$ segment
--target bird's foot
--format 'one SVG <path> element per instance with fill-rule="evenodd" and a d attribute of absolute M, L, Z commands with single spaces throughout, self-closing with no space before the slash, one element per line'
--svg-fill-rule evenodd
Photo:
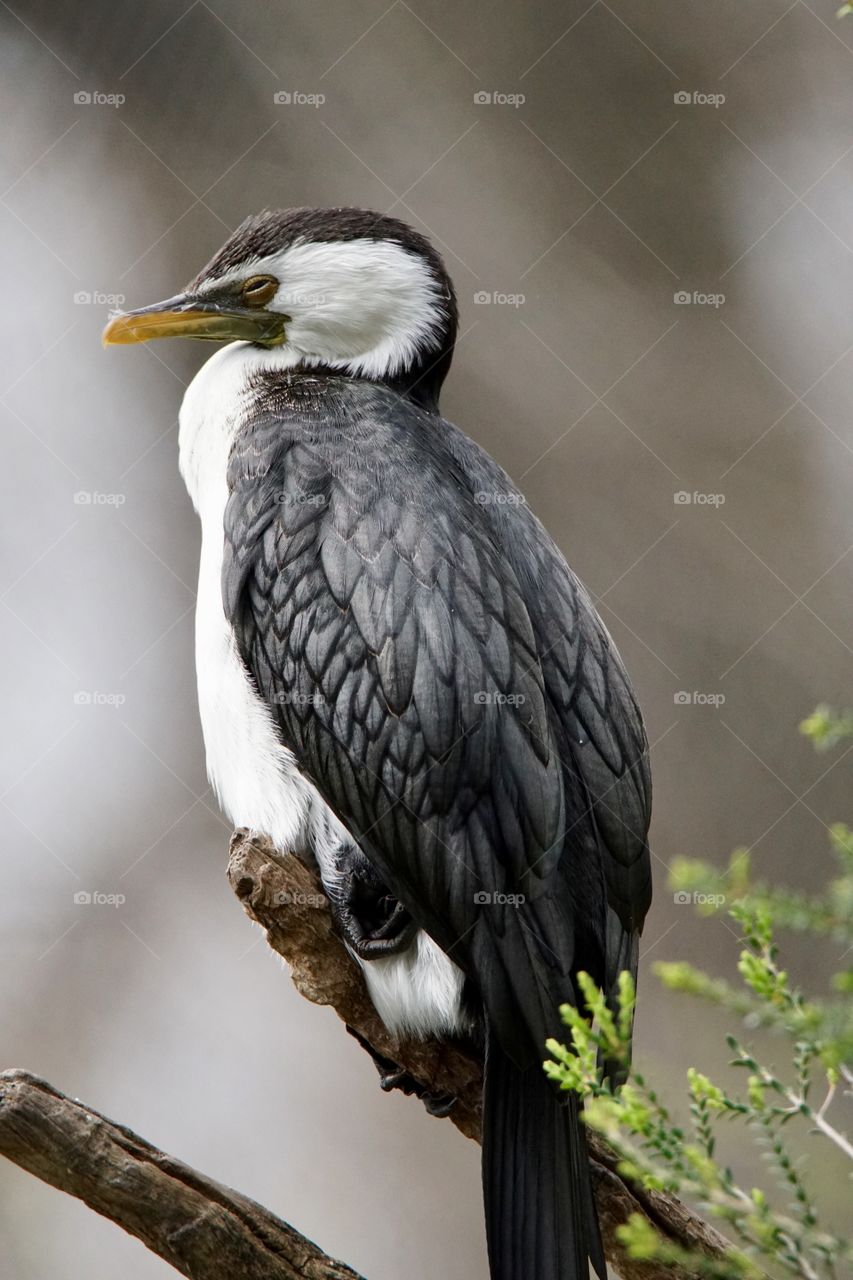
<path fill-rule="evenodd" d="M 380 1068 L 380 1086 L 384 1092 L 399 1090 L 408 1096 L 414 1095 L 421 1099 L 428 1113 L 433 1117 L 443 1118 L 450 1114 L 457 1101 L 455 1096 L 446 1092 L 431 1091 L 418 1081 L 406 1069 L 399 1068 L 383 1075 Z"/>
<path fill-rule="evenodd" d="M 360 960 L 370 961 L 389 957 L 407 949 L 412 943 L 417 932 L 417 927 L 410 914 L 384 885 L 358 847 L 352 845 L 338 849 L 336 856 L 337 879 L 327 889 L 332 914 L 339 931 L 352 951 Z"/>
<path fill-rule="evenodd" d="M 457 1102 L 456 1096 L 447 1092 L 432 1090 L 419 1081 L 407 1070 L 374 1049 L 372 1045 L 352 1027 L 347 1026 L 347 1030 L 370 1055 L 380 1076 L 380 1087 L 384 1092 L 401 1091 L 407 1096 L 417 1096 L 423 1103 L 429 1115 L 439 1118 L 448 1116 Z"/>

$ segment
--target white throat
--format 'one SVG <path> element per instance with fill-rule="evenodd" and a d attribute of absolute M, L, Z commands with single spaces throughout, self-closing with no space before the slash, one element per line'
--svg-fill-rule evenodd
<path fill-rule="evenodd" d="M 268 370 L 285 370 L 303 364 L 301 356 L 288 345 L 269 349 L 247 342 L 233 342 L 217 350 L 198 371 L 186 391 L 179 414 L 179 468 L 196 510 L 204 518 L 211 509 L 224 511 L 228 457 L 235 433 L 243 420 L 251 374 Z"/>

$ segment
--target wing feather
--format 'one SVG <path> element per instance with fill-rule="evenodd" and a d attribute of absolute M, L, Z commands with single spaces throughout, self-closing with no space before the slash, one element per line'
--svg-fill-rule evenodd
<path fill-rule="evenodd" d="M 622 939 L 642 923 L 648 799 L 643 730 L 616 653 L 594 611 L 550 539 L 523 505 L 485 508 L 476 497 L 500 469 L 459 432 L 384 389 L 344 381 L 311 412 L 302 396 L 296 413 L 275 384 L 235 441 L 230 464 L 222 598 L 244 660 L 262 696 L 274 707 L 283 739 L 390 888 L 480 988 L 496 1027 L 528 1026 L 537 1053 L 561 999 L 571 998 L 571 972 L 576 963 L 604 975 L 606 948 L 625 953 Z M 608 945 L 605 891 L 622 932 Z"/>

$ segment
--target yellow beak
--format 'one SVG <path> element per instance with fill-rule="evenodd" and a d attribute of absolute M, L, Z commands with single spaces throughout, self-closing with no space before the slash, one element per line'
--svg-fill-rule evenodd
<path fill-rule="evenodd" d="M 161 303 L 112 316 L 103 331 L 102 340 L 104 346 L 131 344 L 165 337 L 188 337 L 219 341 L 244 340 L 268 346 L 280 345 L 285 339 L 285 317 L 276 313 L 238 309 L 199 301 L 187 295 L 181 295 Z"/>

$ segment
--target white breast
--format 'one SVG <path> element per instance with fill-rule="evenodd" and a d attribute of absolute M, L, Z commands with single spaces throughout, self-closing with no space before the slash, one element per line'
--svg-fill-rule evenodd
<path fill-rule="evenodd" d="M 270 709 L 253 687 L 238 652 L 231 627 L 224 614 L 221 591 L 221 570 L 224 544 L 223 519 L 227 496 L 226 470 L 232 439 L 241 422 L 247 373 L 257 361 L 253 346 L 235 343 L 223 349 L 205 364 L 187 391 L 180 414 L 180 469 L 203 525 L 196 621 L 196 657 L 200 715 L 206 748 L 208 774 L 223 809 L 233 823 L 269 836 L 280 850 L 303 851 L 312 803 L 321 803 L 313 786 L 301 777 L 291 752 L 281 744 Z"/>
<path fill-rule="evenodd" d="M 242 421 L 248 374 L 262 366 L 284 368 L 291 359 L 284 348 L 270 353 L 246 343 L 234 343 L 218 351 L 201 369 L 187 390 L 180 413 L 180 470 L 203 526 L 196 619 L 196 657 L 199 705 L 209 777 L 224 812 L 232 823 L 269 837 L 281 852 L 311 853 L 317 858 L 325 885 L 329 885 L 336 873 L 333 856 L 335 832 L 348 836 L 311 783 L 301 776 L 293 754 L 281 743 L 271 709 L 259 696 L 243 663 L 222 605 L 221 572 L 224 544 L 223 521 L 227 496 L 227 464 L 233 438 Z M 424 1035 L 463 1032 L 467 1024 L 461 1013 L 462 972 L 422 931 L 406 953 L 362 965 L 374 1003 L 392 1033 Z"/>

